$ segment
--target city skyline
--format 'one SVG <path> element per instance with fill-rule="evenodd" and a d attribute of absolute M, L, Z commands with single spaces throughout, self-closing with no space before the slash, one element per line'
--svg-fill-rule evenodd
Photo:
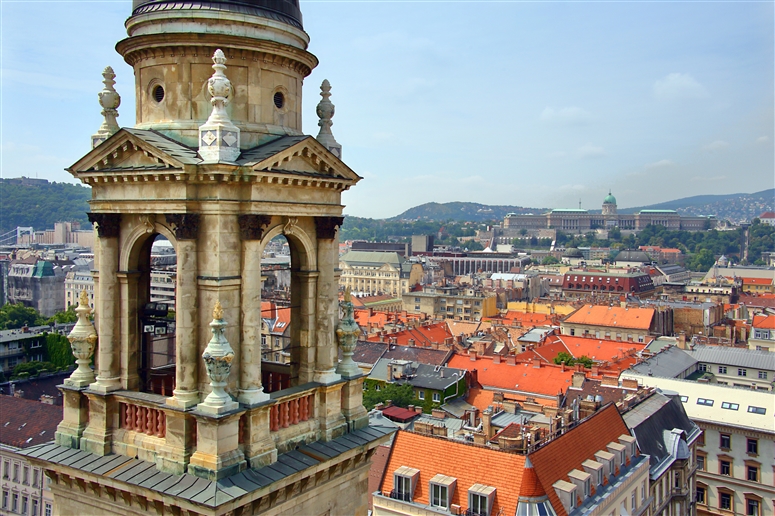
<path fill-rule="evenodd" d="M 344 160 L 365 179 L 344 197 L 345 214 L 388 218 L 425 202 L 472 201 L 486 204 L 563 207 L 597 208 L 610 187 L 621 207 L 645 205 L 694 195 L 761 191 L 773 186 L 773 5 L 769 3 L 480 3 L 359 3 L 301 2 L 306 31 L 311 35 L 310 51 L 322 60 L 305 83 L 304 132 L 317 135 L 316 105 L 321 81 L 329 78 L 337 111 L 332 132 L 343 146 Z M 102 122 L 97 101 L 102 69 L 109 64 L 118 74 L 116 87 L 122 96 L 119 125 L 134 125 L 133 73 L 112 47 L 126 35 L 122 25 L 132 9 L 129 2 L 2 2 L 2 177 L 26 176 L 74 182 L 64 169 L 89 148 L 89 138 Z"/>

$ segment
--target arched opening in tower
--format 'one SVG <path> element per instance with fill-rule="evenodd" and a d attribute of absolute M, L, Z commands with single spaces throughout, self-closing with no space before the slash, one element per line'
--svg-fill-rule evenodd
<path fill-rule="evenodd" d="M 293 374 L 293 352 L 292 325 L 299 322 L 292 319 L 294 311 L 292 289 L 292 266 L 291 245 L 284 235 L 277 235 L 268 242 L 264 248 L 261 260 L 262 292 L 261 314 L 262 320 L 261 333 L 262 381 L 265 393 L 273 392 L 290 387 Z"/>
<path fill-rule="evenodd" d="M 175 313 L 177 266 L 177 257 L 173 243 L 162 235 L 154 234 L 146 240 L 141 250 L 138 262 L 137 304 L 138 308 L 138 371 L 140 391 L 167 396 L 171 396 L 175 385 Z"/>

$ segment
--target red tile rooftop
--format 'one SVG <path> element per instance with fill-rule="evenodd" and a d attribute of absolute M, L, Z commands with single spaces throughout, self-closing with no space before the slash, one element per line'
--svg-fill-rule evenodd
<path fill-rule="evenodd" d="M 403 465 L 420 471 L 413 499 L 415 503 L 426 505 L 430 504 L 429 489 L 429 480 L 438 474 L 447 475 L 457 479 L 457 486 L 450 500 L 451 504 L 455 504 L 468 509 L 468 489 L 476 484 L 494 487 L 496 491 L 495 502 L 489 514 L 515 515 L 525 462 L 525 456 L 476 445 L 452 441 L 442 438 L 403 431 L 397 431 L 392 450 L 381 485 L 381 491 L 387 496 L 394 488 L 394 472 Z"/>
<path fill-rule="evenodd" d="M 458 354 L 452 357 L 448 363 L 448 367 L 476 371 L 476 379 L 481 386 L 546 396 L 555 396 L 559 393 L 565 391 L 570 384 L 573 373 L 572 368 L 563 368 L 559 365 L 545 364 L 526 363 L 508 364 L 505 360 L 497 363 L 490 357 L 478 357 L 472 360 L 472 356 Z"/>
<path fill-rule="evenodd" d="M 585 305 L 568 317 L 564 322 L 567 324 L 573 324 L 646 330 L 650 329 L 651 324 L 656 310 L 649 308 L 623 308 L 616 306 L 612 307 L 603 305 Z"/>

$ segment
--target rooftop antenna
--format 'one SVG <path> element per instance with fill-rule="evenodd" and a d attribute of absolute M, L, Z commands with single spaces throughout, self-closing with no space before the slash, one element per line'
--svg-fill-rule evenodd
<path fill-rule="evenodd" d="M 579 199 L 579 209 L 581 209 L 581 199 Z"/>

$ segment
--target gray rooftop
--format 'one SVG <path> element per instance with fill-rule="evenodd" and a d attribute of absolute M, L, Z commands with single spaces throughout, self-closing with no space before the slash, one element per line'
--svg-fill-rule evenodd
<path fill-rule="evenodd" d="M 771 371 L 775 371 L 775 353 L 767 351 L 742 348 L 735 348 L 729 347 L 697 345 L 694 349 L 689 351 L 690 355 L 699 362 L 711 364 L 720 364 L 730 366 L 757 369 Z"/>
<path fill-rule="evenodd" d="M 673 346 L 658 353 L 649 359 L 631 367 L 630 370 L 642 375 L 669 378 L 676 378 L 686 371 L 693 372 L 698 362 L 698 360 L 687 352 L 677 347 Z"/>
<path fill-rule="evenodd" d="M 176 159 L 185 165 L 195 165 L 203 162 L 196 150 L 192 149 L 153 130 L 148 130 L 132 128 L 123 128 L 121 129 L 135 136 Z"/>
<path fill-rule="evenodd" d="M 395 252 L 350 251 L 342 256 L 339 260 L 352 265 L 379 267 L 384 264 L 389 264 L 394 267 L 400 269 L 405 260 L 400 254 Z"/>
<path fill-rule="evenodd" d="M 31 458 L 50 462 L 98 475 L 103 475 L 116 481 L 143 487 L 165 495 L 212 507 L 219 507 L 252 492 L 268 487 L 273 483 L 300 472 L 314 475 L 320 465 L 341 454 L 357 448 L 390 434 L 394 429 L 381 426 L 370 426 L 344 435 L 331 441 L 317 441 L 301 446 L 295 450 L 279 455 L 276 463 L 257 469 L 249 469 L 217 481 L 208 480 L 187 474 L 177 475 L 160 472 L 154 463 L 131 458 L 123 455 L 111 454 L 102 457 L 91 453 L 58 445 L 53 442 L 32 447 L 20 453 Z"/>

